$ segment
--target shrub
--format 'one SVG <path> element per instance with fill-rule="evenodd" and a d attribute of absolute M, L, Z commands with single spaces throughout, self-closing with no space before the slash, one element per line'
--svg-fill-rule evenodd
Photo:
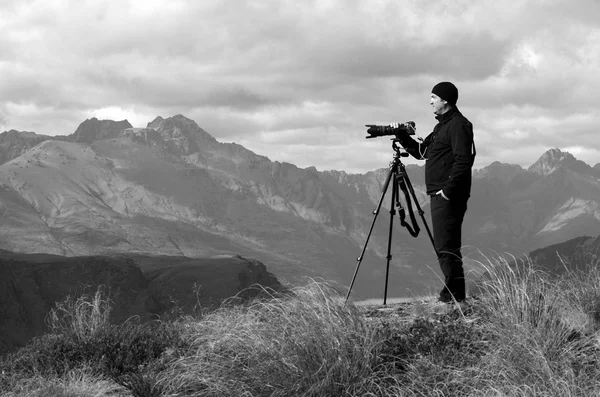
<path fill-rule="evenodd" d="M 123 396 L 125 389 L 111 381 L 103 378 L 95 374 L 88 367 L 67 372 L 63 377 L 52 378 L 36 377 L 21 380 L 13 389 L 2 396 L 9 397 L 90 397 Z"/>
<path fill-rule="evenodd" d="M 186 347 L 185 330 L 181 322 L 168 323 L 157 321 L 142 323 L 134 318 L 120 325 L 108 324 L 108 317 L 110 300 L 103 298 L 99 291 L 91 300 L 84 296 L 75 300 L 68 298 L 54 309 L 49 317 L 49 323 L 53 332 L 33 339 L 27 346 L 8 356 L 1 362 L 0 369 L 11 376 L 3 376 L 0 381 L 8 389 L 13 388 L 20 379 L 41 377 L 48 378 L 62 378 L 73 371 L 85 366 L 92 368 L 94 374 L 111 379 L 115 382 L 130 389 L 134 395 L 147 396 L 158 395 L 157 374 L 163 369 L 168 361 L 176 357 Z"/>
<path fill-rule="evenodd" d="M 83 365 L 91 365 L 99 372 L 118 380 L 120 376 L 138 372 L 147 366 L 154 365 L 166 353 L 174 354 L 184 348 L 185 342 L 181 336 L 181 330 L 177 325 L 155 321 L 143 324 L 128 323 L 120 326 L 113 325 L 95 334 L 95 337 L 82 340 L 73 335 L 48 334 L 34 339 L 29 345 L 11 356 L 8 370 L 12 372 L 30 375 L 53 376 L 61 376 L 73 369 L 79 368 Z"/>

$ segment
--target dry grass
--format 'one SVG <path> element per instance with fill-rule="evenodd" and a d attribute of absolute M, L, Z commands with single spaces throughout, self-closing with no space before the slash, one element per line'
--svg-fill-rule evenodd
<path fill-rule="evenodd" d="M 354 395 L 373 370 L 379 343 L 376 333 L 370 329 L 357 309 L 353 305 L 344 306 L 343 299 L 325 284 L 312 283 L 306 287 L 295 289 L 292 296 L 284 296 L 255 302 L 245 307 L 228 307 L 211 314 L 193 326 L 194 342 L 192 352 L 174 363 L 170 372 L 166 373 L 165 382 L 170 393 L 183 396 L 247 396 L 270 395 L 276 396 L 309 395 Z"/>
<path fill-rule="evenodd" d="M 268 297 L 245 304 L 228 304 L 200 318 L 183 318 L 173 323 L 148 326 L 131 323 L 108 327 L 109 301 L 104 295 L 65 301 L 49 316 L 54 332 L 0 362 L 0 388 L 10 391 L 5 396 L 95 396 L 126 392 L 134 396 L 367 396 L 571 396 L 583 397 L 600 395 L 600 272 L 596 256 L 588 268 L 565 272 L 559 277 L 551 276 L 524 260 L 515 264 L 514 258 L 487 258 L 480 297 L 461 305 L 447 305 L 426 301 L 370 313 L 351 304 L 344 305 L 344 298 L 327 284 L 313 282 L 288 294 Z M 81 363 L 88 363 L 90 371 L 75 372 Z"/>
<path fill-rule="evenodd" d="M 489 326 L 494 329 L 498 339 L 496 344 L 497 348 L 489 356 L 481 370 L 485 372 L 498 374 L 494 389 L 501 395 L 515 396 L 528 395 L 553 396 L 589 396 L 598 395 L 600 388 L 600 372 L 598 367 L 600 352 L 597 335 L 588 315 L 589 300 L 586 298 L 594 285 L 600 284 L 600 275 L 594 265 L 585 271 L 586 276 L 568 271 L 559 278 L 554 278 L 525 260 L 512 267 L 504 257 L 486 263 L 487 275 L 483 283 L 482 305 L 489 313 Z"/>

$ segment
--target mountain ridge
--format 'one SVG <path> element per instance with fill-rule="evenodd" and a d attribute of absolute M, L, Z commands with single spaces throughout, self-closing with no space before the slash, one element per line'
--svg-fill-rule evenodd
<path fill-rule="evenodd" d="M 165 142 L 178 140 L 183 141 L 180 145 L 174 145 L 183 153 L 190 154 L 192 149 L 196 148 L 195 142 L 191 142 L 189 132 L 197 133 L 206 141 L 213 145 L 218 145 L 238 147 L 254 155 L 268 159 L 268 157 L 259 155 L 234 142 L 228 143 L 220 142 L 210 134 L 203 129 L 194 121 L 179 113 L 166 119 L 160 116 L 147 123 L 146 127 L 134 127 L 126 120 L 116 121 L 108 119 L 99 120 L 95 117 L 83 121 L 72 134 L 51 136 L 38 134 L 34 132 L 26 131 L 10 130 L 0 133 L 0 160 L 8 145 L 7 141 L 18 139 L 36 138 L 43 140 L 59 140 L 90 143 L 96 140 L 116 138 L 127 130 L 132 134 L 147 134 L 148 130 L 158 131 Z M 518 165 L 494 161 L 487 166 L 474 170 L 474 177 L 480 178 L 501 168 L 509 168 L 514 172 L 521 171 L 527 171 L 545 175 L 550 173 L 559 167 L 575 168 L 579 172 L 591 172 L 596 175 L 596 171 L 600 170 L 600 163 L 596 163 L 593 167 L 582 161 L 577 159 L 570 153 L 557 148 L 551 148 L 542 154 L 531 166 L 524 168 Z M 343 170 L 331 170 L 319 171 L 313 166 L 307 166 L 306 170 L 321 172 L 338 173 L 342 175 L 367 175 L 382 169 L 368 171 L 364 173 L 348 173 Z M 419 169 L 423 166 L 410 164 L 406 166 L 409 171 L 413 168 Z M 287 162 L 272 161 L 283 164 Z"/>
<path fill-rule="evenodd" d="M 313 167 L 301 168 L 289 163 L 273 161 L 234 143 L 221 143 L 185 116 L 177 115 L 166 119 L 159 116 L 142 128 L 133 128 L 125 119 L 120 125 L 127 127 L 115 133 L 115 121 L 95 120 L 96 127 L 92 132 L 44 142 L 0 166 L 0 200 L 5 220 L 14 227 L 2 232 L 4 248 L 22 250 L 30 249 L 69 255 L 127 251 L 190 256 L 237 253 L 264 261 L 279 277 L 295 280 L 302 276 L 321 277 L 347 285 L 359 252 L 366 239 L 388 170 L 384 168 L 361 174 L 349 174 L 343 171 L 319 171 Z M 473 188 L 463 232 L 465 245 L 483 249 L 523 252 L 571 238 L 579 229 L 589 235 L 600 235 L 597 197 L 600 185 L 587 167 L 557 149 L 550 149 L 530 168 L 496 162 L 474 172 Z M 397 295 L 421 291 L 435 279 L 436 260 L 429 240 L 424 235 L 414 240 L 395 221 L 393 229 L 392 292 Z M 379 284 L 385 273 L 380 264 L 385 261 L 389 228 L 389 191 L 370 240 L 358 290 L 363 294 L 379 293 Z M 420 204 L 427 213 L 429 199 L 425 192 L 423 166 L 408 164 L 407 169 Z M 92 142 L 73 142 L 83 135 Z"/>

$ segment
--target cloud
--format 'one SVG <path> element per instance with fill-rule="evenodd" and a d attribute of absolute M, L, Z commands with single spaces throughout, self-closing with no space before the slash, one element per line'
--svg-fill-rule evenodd
<path fill-rule="evenodd" d="M 315 0 L 300 2 L 288 0 L 249 0 L 232 3 L 217 0 L 127 1 L 106 0 L 54 1 L 5 1 L 0 4 L 0 75 L 0 126 L 49 134 L 71 134 L 84 119 L 96 115 L 117 120 L 125 117 L 136 126 L 144 126 L 156 116 L 187 115 L 220 140 L 240 143 L 272 159 L 316 166 L 320 169 L 336 168 L 366 172 L 388 161 L 389 141 L 364 142 L 364 124 L 414 120 L 422 137 L 436 124 L 428 104 L 430 88 L 440 80 L 452 80 L 460 88 L 459 107 L 474 124 L 479 155 L 475 166 L 484 166 L 495 160 L 532 164 L 547 147 L 582 147 L 600 149 L 595 136 L 600 117 L 595 108 L 600 95 L 600 29 L 598 0 L 580 0 L 576 7 L 566 0 L 515 0 L 509 4 L 490 0 L 465 0 L 425 2 Z"/>
<path fill-rule="evenodd" d="M 5 128 L 9 125 L 10 119 L 6 116 L 4 114 L 0 113 L 0 128 Z"/>

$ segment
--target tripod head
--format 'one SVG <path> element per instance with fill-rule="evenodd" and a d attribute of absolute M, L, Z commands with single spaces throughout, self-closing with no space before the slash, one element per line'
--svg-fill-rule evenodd
<path fill-rule="evenodd" d="M 409 154 L 403 146 L 398 138 L 394 138 L 393 140 L 392 138 L 392 147 L 395 152 L 395 156 L 402 157 L 407 157 L 410 155 Z"/>

